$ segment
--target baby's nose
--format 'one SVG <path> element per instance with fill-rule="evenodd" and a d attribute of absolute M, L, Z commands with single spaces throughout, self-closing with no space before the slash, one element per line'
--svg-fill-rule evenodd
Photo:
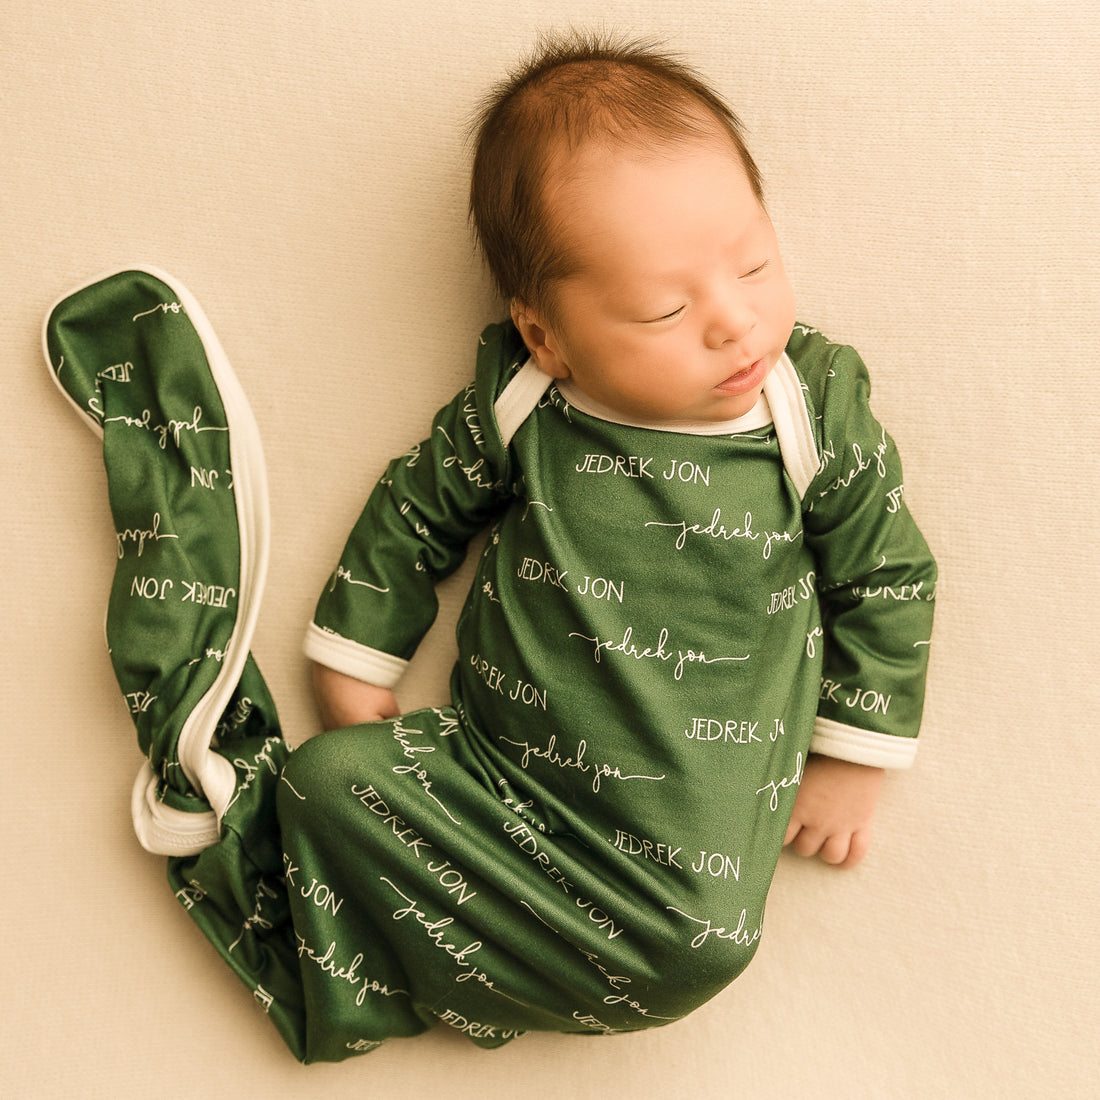
<path fill-rule="evenodd" d="M 755 314 L 742 294 L 738 293 L 737 287 L 715 300 L 705 332 L 705 338 L 707 346 L 716 350 L 744 338 L 755 325 Z"/>

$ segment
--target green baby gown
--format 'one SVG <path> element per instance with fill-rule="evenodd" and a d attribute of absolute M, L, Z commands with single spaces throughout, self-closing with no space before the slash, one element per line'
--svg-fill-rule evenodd
<path fill-rule="evenodd" d="M 112 659 L 147 759 L 135 789 L 135 828 L 146 847 L 167 855 L 176 895 L 304 1061 L 338 1060 L 441 1022 L 490 1048 L 530 1029 L 602 1034 L 659 1026 L 682 1017 L 726 986 L 750 961 L 761 935 L 765 901 L 806 757 L 812 750 L 875 766 L 903 766 L 911 759 L 920 717 L 936 568 L 904 504 L 897 450 L 867 409 L 867 376 L 855 353 L 799 327 L 754 413 L 738 422 L 685 432 L 623 422 L 534 370 L 512 325 L 490 326 L 480 340 L 476 379 L 436 417 L 429 437 L 388 466 L 324 589 L 306 639 L 310 658 L 367 681 L 392 687 L 436 614 L 434 584 L 458 567 L 475 532 L 490 530 L 460 623 L 451 705 L 320 735 L 288 755 L 266 687 L 248 653 L 268 554 L 262 452 L 248 407 L 197 302 L 162 272 L 127 270 L 63 298 L 47 321 L 47 355 L 57 382 L 102 439 L 119 554 L 107 627 Z"/>

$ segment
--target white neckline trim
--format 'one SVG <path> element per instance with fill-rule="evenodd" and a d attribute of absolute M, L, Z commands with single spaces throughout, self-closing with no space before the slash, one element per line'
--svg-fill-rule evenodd
<path fill-rule="evenodd" d="M 558 390 L 569 404 L 581 412 L 601 420 L 629 427 L 660 431 L 671 433 L 704 436 L 729 436 L 770 426 L 773 418 L 767 398 L 762 394 L 753 408 L 741 417 L 721 422 L 704 421 L 658 422 L 628 418 L 605 406 L 580 391 L 570 379 L 563 379 L 556 382 Z"/>
<path fill-rule="evenodd" d="M 789 356 L 784 352 L 766 379 L 759 401 L 746 416 L 720 423 L 686 423 L 676 425 L 627 420 L 591 399 L 565 380 L 558 383 L 559 391 L 570 406 L 601 420 L 626 426 L 666 432 L 728 438 L 765 427 L 773 426 L 785 467 L 802 500 L 819 469 L 820 461 L 814 434 L 814 428 L 800 378 Z M 503 446 L 507 448 L 519 427 L 540 401 L 552 380 L 529 358 L 497 399 L 494 408 Z"/>

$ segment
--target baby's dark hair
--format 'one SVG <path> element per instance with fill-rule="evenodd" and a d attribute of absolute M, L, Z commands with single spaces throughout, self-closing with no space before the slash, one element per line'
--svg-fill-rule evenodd
<path fill-rule="evenodd" d="M 550 311 L 550 286 L 572 273 L 572 262 L 545 199 L 547 174 L 555 155 L 575 150 L 588 141 L 653 146 L 720 134 L 729 138 L 741 160 L 756 198 L 763 201 L 761 176 L 744 142 L 742 124 L 726 103 L 687 64 L 649 43 L 573 33 L 541 39 L 533 55 L 505 80 L 492 89 L 479 110 L 472 131 L 474 154 L 470 194 L 470 215 L 477 242 L 498 292 L 507 300 Z"/>

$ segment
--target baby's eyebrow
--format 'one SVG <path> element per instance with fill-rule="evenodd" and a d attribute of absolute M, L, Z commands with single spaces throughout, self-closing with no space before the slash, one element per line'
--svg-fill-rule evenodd
<path fill-rule="evenodd" d="M 734 245 L 742 245 L 757 231 L 761 228 L 771 226 L 771 220 L 765 211 L 759 210 L 754 216 L 747 221 L 741 233 L 734 241 Z"/>

